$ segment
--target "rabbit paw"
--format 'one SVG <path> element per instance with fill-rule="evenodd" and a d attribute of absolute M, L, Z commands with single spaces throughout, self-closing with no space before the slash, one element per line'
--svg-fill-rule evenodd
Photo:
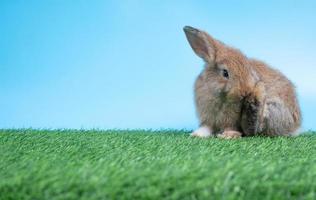
<path fill-rule="evenodd" d="M 218 138 L 228 139 L 232 139 L 241 138 L 242 134 L 240 132 L 231 130 L 226 130 L 228 131 L 225 131 L 221 134 L 217 135 Z"/>
<path fill-rule="evenodd" d="M 192 131 L 191 136 L 195 137 L 199 137 L 204 138 L 211 137 L 212 135 L 211 131 L 207 126 L 203 126 L 197 129 L 193 132 Z"/>

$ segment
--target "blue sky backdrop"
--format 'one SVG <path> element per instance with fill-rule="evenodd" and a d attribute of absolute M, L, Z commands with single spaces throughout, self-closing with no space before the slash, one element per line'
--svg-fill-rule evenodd
<path fill-rule="evenodd" d="M 186 24 L 203 29 L 222 41 L 240 49 L 249 56 L 261 59 L 285 73 L 296 84 L 304 119 L 303 129 L 316 129 L 315 119 L 316 105 L 316 1 L 203 1 L 132 1 L 62 0 L 33 1 L 1 0 L 0 8 L 0 128 L 20 128 L 24 127 L 43 128 L 177 128 L 195 129 L 198 124 L 194 108 L 193 95 L 193 84 L 196 77 L 202 69 L 203 62 L 193 52 L 187 42 L 182 29 Z"/>

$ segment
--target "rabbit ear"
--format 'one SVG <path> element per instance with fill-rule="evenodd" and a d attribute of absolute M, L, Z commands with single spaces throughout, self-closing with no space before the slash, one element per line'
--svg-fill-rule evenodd
<path fill-rule="evenodd" d="M 210 63 L 214 63 L 215 61 L 215 56 L 216 52 L 215 45 L 215 41 L 205 32 L 194 28 L 189 26 L 185 26 L 183 29 L 190 44 L 190 45 L 196 54 L 200 57 L 206 62 Z"/>

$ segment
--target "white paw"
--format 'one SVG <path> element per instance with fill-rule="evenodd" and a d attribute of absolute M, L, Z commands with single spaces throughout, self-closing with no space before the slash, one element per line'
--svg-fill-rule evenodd
<path fill-rule="evenodd" d="M 212 136 L 211 130 L 206 126 L 203 126 L 199 128 L 195 130 L 195 131 L 191 133 L 191 136 L 196 137 L 200 137 L 204 138 Z"/>

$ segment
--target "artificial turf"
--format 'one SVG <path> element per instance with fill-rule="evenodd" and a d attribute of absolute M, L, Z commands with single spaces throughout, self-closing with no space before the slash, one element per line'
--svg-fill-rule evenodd
<path fill-rule="evenodd" d="M 22 130 L 0 130 L 0 199 L 168 199 L 316 199 L 316 134 L 311 132 L 297 137 L 258 137 L 229 140 L 214 138 L 205 139 L 191 138 L 187 131 L 154 131 L 132 130 L 127 131 L 69 130 L 40 130 L 24 129 Z"/>

